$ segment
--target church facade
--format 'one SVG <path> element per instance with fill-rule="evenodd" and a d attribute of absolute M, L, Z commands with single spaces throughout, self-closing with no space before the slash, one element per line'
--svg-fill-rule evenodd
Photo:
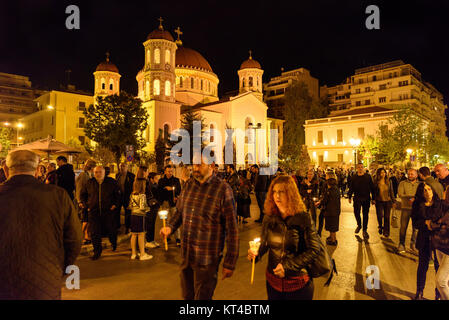
<path fill-rule="evenodd" d="M 141 99 L 149 115 L 148 124 L 143 136 L 147 143 L 146 149 L 152 153 L 155 149 L 155 144 L 160 132 L 166 137 L 174 130 L 181 127 L 181 120 L 184 113 L 191 110 L 201 115 L 204 120 L 205 131 L 218 130 L 221 136 L 221 148 L 225 146 L 226 129 L 238 129 L 242 130 L 253 129 L 257 132 L 255 141 L 246 137 L 244 147 L 245 161 L 260 162 L 257 154 L 261 154 L 250 143 L 255 142 L 256 147 L 265 150 L 268 154 L 270 146 L 270 129 L 282 130 L 282 120 L 267 118 L 267 107 L 263 100 L 263 85 L 262 80 L 263 70 L 258 62 L 252 58 L 251 53 L 248 59 L 242 63 L 240 68 L 237 72 L 239 89 L 237 95 L 219 99 L 218 94 L 218 87 L 219 79 L 206 59 L 196 50 L 183 46 L 180 36 L 182 32 L 178 29 L 174 31 L 178 34 L 177 41 L 162 25 L 162 18 L 158 28 L 150 33 L 143 43 L 143 51 L 145 58 L 143 67 L 136 76 L 138 91 L 137 97 Z M 107 59 L 105 62 L 100 63 L 94 73 L 95 83 L 94 96 L 115 94 L 119 93 L 120 74 L 117 67 Z M 277 145 L 282 144 L 282 139 L 277 139 Z M 236 137 L 232 139 L 236 144 Z"/>

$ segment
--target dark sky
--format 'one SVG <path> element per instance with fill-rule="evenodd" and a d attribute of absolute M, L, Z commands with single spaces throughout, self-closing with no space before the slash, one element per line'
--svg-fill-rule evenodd
<path fill-rule="evenodd" d="M 322 84 L 336 85 L 352 74 L 355 68 L 401 59 L 417 68 L 425 80 L 431 83 L 444 95 L 446 104 L 449 96 L 449 1 L 405 1 L 401 0 L 387 1 L 330 1 L 317 0 L 309 1 L 298 0 L 292 1 L 164 1 L 150 0 L 144 1 L 62 0 L 0 1 L 0 71 L 30 76 L 33 84 L 43 87 L 57 88 L 59 83 L 66 83 L 65 69 L 72 69 L 71 82 L 81 89 L 93 91 L 93 72 L 97 64 L 105 59 L 105 52 L 109 50 L 111 54 L 111 61 L 117 65 L 121 74 L 121 89 L 137 94 L 136 73 L 143 67 L 144 53 L 142 44 L 149 33 L 158 27 L 158 16 L 164 17 L 164 27 L 175 36 L 173 30 L 179 26 L 184 33 L 182 37 L 184 45 L 200 52 L 208 61 L 220 79 L 219 94 L 236 89 L 238 84 L 237 71 L 240 65 L 248 56 L 248 49 L 253 50 L 253 57 L 260 62 L 264 71 L 264 81 L 280 74 L 281 66 L 287 70 L 305 66 Z M 64 27 L 67 15 L 64 8 L 71 4 L 79 5 L 81 15 L 81 30 L 68 30 Z M 367 30 L 365 26 L 365 9 L 370 3 L 380 7 L 381 30 Z"/>

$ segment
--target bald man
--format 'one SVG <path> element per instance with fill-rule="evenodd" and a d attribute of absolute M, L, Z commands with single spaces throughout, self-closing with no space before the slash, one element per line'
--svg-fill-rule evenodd
<path fill-rule="evenodd" d="M 61 292 L 62 276 L 65 272 L 67 266 L 73 265 L 80 251 L 82 238 L 80 221 L 71 199 L 65 190 L 54 185 L 41 184 L 34 176 L 39 160 L 38 156 L 31 151 L 22 150 L 11 152 L 6 158 L 6 173 L 9 179 L 0 186 L 0 300 L 7 299 L 61 299 Z"/>
<path fill-rule="evenodd" d="M 437 164 L 434 169 L 439 181 L 442 185 L 444 190 L 443 199 L 444 197 L 445 201 L 449 203 L 449 171 L 445 165 L 443 164 Z"/>
<path fill-rule="evenodd" d="M 117 231 L 115 223 L 115 210 L 121 205 L 121 195 L 120 188 L 115 180 L 110 177 L 105 177 L 105 169 L 101 166 L 96 166 L 93 171 L 94 177 L 88 180 L 80 192 L 80 208 L 87 208 L 88 214 L 88 218 L 94 252 L 92 259 L 96 260 L 100 258 L 102 251 L 102 236 L 107 235 L 111 243 L 113 252 L 116 250 L 117 242 Z"/>

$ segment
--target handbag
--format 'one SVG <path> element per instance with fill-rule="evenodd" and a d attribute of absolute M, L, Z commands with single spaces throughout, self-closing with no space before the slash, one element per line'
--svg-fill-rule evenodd
<path fill-rule="evenodd" d="M 334 272 L 338 275 L 336 267 L 335 260 L 331 258 L 327 250 L 320 237 L 315 233 L 320 248 L 319 253 L 315 260 L 311 263 L 308 270 L 309 274 L 312 278 L 317 278 L 326 276 L 328 278 L 324 286 L 328 286 L 332 280 Z"/>

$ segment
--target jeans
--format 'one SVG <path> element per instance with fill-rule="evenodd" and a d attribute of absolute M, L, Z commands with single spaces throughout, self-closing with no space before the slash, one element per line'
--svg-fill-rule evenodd
<path fill-rule="evenodd" d="M 264 214 L 264 205 L 266 196 L 266 192 L 260 192 L 256 191 L 256 197 L 258 206 L 260 211 L 260 215 L 259 219 L 262 220 L 263 220 Z"/>
<path fill-rule="evenodd" d="M 152 208 L 149 212 L 146 213 L 145 221 L 146 231 L 145 238 L 146 236 L 146 242 L 150 242 L 154 241 L 155 229 L 155 225 L 157 217 L 157 209 Z"/>
<path fill-rule="evenodd" d="M 357 223 L 357 227 L 362 227 L 361 213 L 361 209 L 362 209 L 363 215 L 363 231 L 367 231 L 369 216 L 370 201 L 368 200 L 362 200 L 364 201 L 358 200 L 354 200 L 353 206 L 354 208 L 354 213 Z"/>
<path fill-rule="evenodd" d="M 97 233 L 93 233 L 91 237 L 92 239 L 92 243 L 94 251 L 94 254 L 96 254 L 100 255 L 102 252 L 102 235 Z M 113 232 L 108 233 L 108 237 L 110 242 L 113 247 L 116 247 L 117 245 L 117 232 L 115 231 L 111 231 Z"/>
<path fill-rule="evenodd" d="M 421 292 L 424 291 L 426 280 L 426 276 L 428 269 L 431 256 L 433 253 L 434 264 L 435 270 L 438 271 L 439 267 L 438 261 L 435 250 L 431 250 L 430 238 L 423 247 L 419 251 L 419 259 L 417 273 L 417 292 Z"/>
<path fill-rule="evenodd" d="M 307 285 L 303 288 L 296 291 L 290 292 L 280 292 L 271 287 L 271 285 L 270 285 L 267 280 L 266 284 L 268 299 L 269 300 L 313 300 L 314 288 L 313 282 L 311 278 Z"/>
<path fill-rule="evenodd" d="M 449 284 L 448 286 L 449 278 L 449 255 L 446 254 L 437 249 L 436 252 L 437 258 L 439 262 L 439 267 L 438 271 L 436 275 L 436 280 L 437 288 L 440 293 L 442 301 L 443 300 L 449 300 Z"/>
<path fill-rule="evenodd" d="M 406 234 L 411 215 L 411 209 L 401 209 L 400 233 L 400 235 L 399 243 L 405 246 L 405 242 Z M 410 244 L 411 247 L 414 247 L 416 240 L 417 232 L 418 230 L 412 227 L 412 234 Z"/>
<path fill-rule="evenodd" d="M 213 295 L 217 284 L 218 270 L 221 259 L 217 262 L 206 266 L 195 265 L 185 260 L 181 266 L 181 281 L 182 295 L 184 300 L 212 300 Z"/>
<path fill-rule="evenodd" d="M 383 228 L 384 234 L 389 236 L 390 232 L 390 216 L 392 205 L 391 201 L 376 201 L 375 208 L 376 206 L 376 211 L 378 223 L 379 228 Z"/>

